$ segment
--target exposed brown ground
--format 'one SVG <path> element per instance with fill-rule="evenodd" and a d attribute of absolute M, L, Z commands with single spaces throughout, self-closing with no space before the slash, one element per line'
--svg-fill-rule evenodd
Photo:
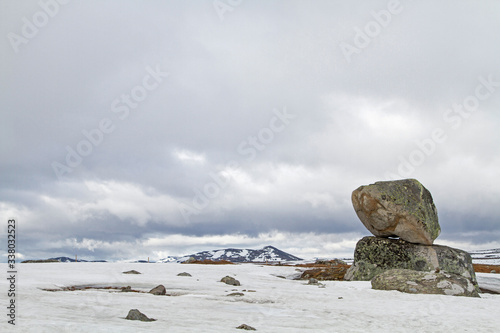
<path fill-rule="evenodd" d="M 482 273 L 500 273 L 500 265 L 491 265 L 477 264 L 473 264 L 473 265 L 475 272 Z M 494 271 L 496 272 L 491 272 Z"/>
<path fill-rule="evenodd" d="M 210 260 L 206 259 L 201 261 L 197 260 L 188 262 L 184 262 L 181 264 L 195 264 L 212 265 L 224 265 L 235 264 L 231 262 L 224 260 L 217 260 L 219 261 Z"/>

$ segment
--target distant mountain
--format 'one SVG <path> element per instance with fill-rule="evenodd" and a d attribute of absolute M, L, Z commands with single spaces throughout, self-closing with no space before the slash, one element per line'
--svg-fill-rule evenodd
<path fill-rule="evenodd" d="M 54 258 L 49 258 L 49 260 L 55 260 L 61 262 L 73 262 L 77 261 L 73 258 L 65 257 L 56 257 Z M 104 260 L 95 260 L 91 261 L 78 259 L 78 262 L 108 262 Z"/>
<path fill-rule="evenodd" d="M 236 249 L 232 248 L 215 250 L 209 251 L 205 251 L 179 258 L 177 261 L 182 262 L 188 260 L 190 257 L 196 260 L 226 260 L 232 262 L 239 263 L 260 262 L 264 262 L 268 261 L 275 262 L 298 261 L 302 259 L 280 250 L 272 246 L 267 246 L 259 250 L 247 249 Z"/>
<path fill-rule="evenodd" d="M 155 262 L 157 263 L 174 263 L 178 262 L 181 257 L 172 256 L 168 256 L 168 257 L 161 259 Z"/>

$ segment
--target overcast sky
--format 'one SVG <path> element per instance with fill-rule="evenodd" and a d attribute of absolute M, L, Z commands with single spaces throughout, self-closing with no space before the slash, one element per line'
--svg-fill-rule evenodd
<path fill-rule="evenodd" d="M 7 218 L 17 218 L 18 251 L 23 258 L 44 258 L 54 256 L 77 256 L 87 259 L 153 259 L 225 247 L 254 248 L 270 245 L 304 258 L 352 256 L 357 239 L 370 234 L 354 214 L 350 195 L 355 188 L 382 180 L 416 177 L 433 195 L 443 232 L 435 242 L 467 250 L 500 247 L 500 3 L 496 1 L 284 1 L 259 0 L 157 1 L 1 1 L 0 180 L 1 244 L 6 242 Z"/>

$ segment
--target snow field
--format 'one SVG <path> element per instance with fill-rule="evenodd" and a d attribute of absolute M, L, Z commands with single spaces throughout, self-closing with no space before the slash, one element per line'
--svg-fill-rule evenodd
<path fill-rule="evenodd" d="M 288 278 L 298 274 L 295 267 L 277 266 L 264 266 L 255 264 L 225 265 L 144 264 L 133 263 L 47 263 L 43 264 L 18 264 L 17 324 L 14 330 L 4 317 L 0 325 L 0 332 L 243 332 L 234 328 L 244 323 L 254 327 L 261 332 L 495 332 L 500 323 L 500 295 L 481 294 L 481 298 L 473 298 L 433 295 L 414 295 L 391 291 L 372 290 L 369 282 L 325 281 L 325 288 L 305 284 L 308 282 L 278 278 L 279 274 Z M 40 289 L 79 285 L 116 286 L 121 287 L 130 285 L 134 289 L 147 291 L 162 283 L 172 296 L 156 296 L 149 294 L 127 293 L 105 290 L 90 290 L 49 292 Z M 130 309 L 138 309 L 149 317 L 159 319 L 154 322 L 137 322 L 124 319 Z M 488 274 L 478 274 L 479 281 L 493 285 L 500 285 L 500 275 Z M 233 276 L 242 283 L 238 288 L 217 281 L 227 275 Z M 225 296 L 234 290 L 244 292 L 244 297 Z M 7 292 L 0 292 L 0 304 L 7 304 Z M 127 275 L 121 273 L 133 269 L 139 271 L 142 275 Z M 193 277 L 180 277 L 176 275 L 184 271 L 191 273 Z M 7 291 L 7 281 L 3 279 L 0 284 L 0 289 Z"/>

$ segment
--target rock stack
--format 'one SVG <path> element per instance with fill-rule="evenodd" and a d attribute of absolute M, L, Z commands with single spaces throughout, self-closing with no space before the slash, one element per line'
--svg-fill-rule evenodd
<path fill-rule="evenodd" d="M 470 255 L 466 252 L 458 249 L 432 244 L 440 233 L 437 211 L 430 193 L 420 182 L 414 179 L 406 179 L 394 181 L 386 181 L 360 187 L 352 192 L 352 202 L 357 215 L 366 228 L 375 236 L 364 237 L 357 243 L 354 255 L 354 263 L 345 275 L 345 280 L 372 280 L 372 286 L 377 289 L 387 289 L 418 293 L 438 293 L 450 295 L 478 296 L 478 287 Z M 424 274 L 423 283 L 416 287 L 419 281 L 406 281 L 405 286 L 410 288 L 400 288 L 394 281 L 399 281 L 408 276 L 418 276 L 407 270 L 428 273 Z M 465 279 L 469 284 L 458 285 L 456 281 Z"/>

